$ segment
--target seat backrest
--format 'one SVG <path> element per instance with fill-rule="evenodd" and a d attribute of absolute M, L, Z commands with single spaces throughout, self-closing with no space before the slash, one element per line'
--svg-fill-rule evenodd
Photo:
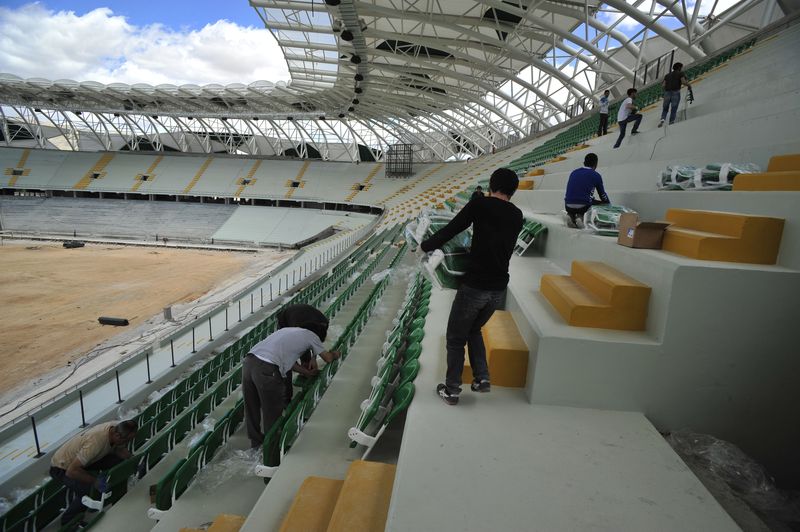
<path fill-rule="evenodd" d="M 409 361 L 401 368 L 399 376 L 398 387 L 401 387 L 407 383 L 414 381 L 419 372 L 420 368 L 420 364 L 418 359 L 414 359 Z"/>
<path fill-rule="evenodd" d="M 392 408 L 391 410 L 384 420 L 383 424 L 386 425 L 401 412 L 407 409 L 413 399 L 415 392 L 415 388 L 413 383 L 409 382 L 396 389 L 392 397 Z"/>
<path fill-rule="evenodd" d="M 199 457 L 198 453 L 202 453 L 202 448 L 200 448 L 191 453 L 190 453 L 186 460 L 176 472 L 174 478 L 174 484 L 173 489 L 174 499 L 177 499 L 185 492 L 189 485 L 196 475 L 199 469 L 198 461 Z"/>
<path fill-rule="evenodd" d="M 172 498 L 175 474 L 183 466 L 187 459 L 182 458 L 172 466 L 166 474 L 160 478 L 156 486 L 155 504 L 157 509 L 165 511 L 170 509 L 172 504 Z"/>
<path fill-rule="evenodd" d="M 49 524 L 61 515 L 63 509 L 67 504 L 67 490 L 64 489 L 53 494 L 42 502 L 34 511 L 33 525 L 32 530 L 43 530 Z"/>

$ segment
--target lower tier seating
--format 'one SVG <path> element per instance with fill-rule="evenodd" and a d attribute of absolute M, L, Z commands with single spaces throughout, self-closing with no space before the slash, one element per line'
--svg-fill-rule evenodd
<path fill-rule="evenodd" d="M 784 225 L 784 219 L 769 217 L 722 212 L 679 209 L 668 209 L 666 217 L 671 224 L 667 229 L 663 241 L 662 249 L 695 259 L 744 263 L 767 264 L 776 264 Z"/>
<path fill-rule="evenodd" d="M 541 279 L 541 293 L 553 306 L 569 325 L 575 326 L 627 330 L 645 330 L 651 288 L 604 263 L 574 261 L 572 265 L 571 276 L 543 275 Z"/>
<path fill-rule="evenodd" d="M 280 528 L 280 532 L 371 532 L 384 529 L 393 487 L 396 466 L 382 463 L 357 460 L 351 464 L 344 480 L 340 480 L 317 477 L 308 477 L 301 486 Z"/>
<path fill-rule="evenodd" d="M 486 350 L 487 361 L 492 384 L 507 387 L 525 387 L 527 374 L 529 351 L 509 311 L 496 311 L 482 329 L 482 334 Z M 462 381 L 466 383 L 472 382 L 473 376 L 471 367 L 467 358 L 462 375 Z"/>

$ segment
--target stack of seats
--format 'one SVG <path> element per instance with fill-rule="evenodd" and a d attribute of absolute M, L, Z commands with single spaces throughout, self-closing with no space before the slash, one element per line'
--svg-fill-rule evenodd
<path fill-rule="evenodd" d="M 366 458 L 389 424 L 398 414 L 406 410 L 413 398 L 415 389 L 413 383 L 420 369 L 418 358 L 421 353 L 421 341 L 424 336 L 425 317 L 428 312 L 428 305 L 432 285 L 418 274 L 416 279 L 409 287 L 403 304 L 398 312 L 394 327 L 387 335 L 387 341 L 383 347 L 382 355 L 377 362 L 378 370 L 372 381 L 372 387 L 369 397 L 362 402 L 360 414 L 355 426 L 348 429 L 348 437 L 352 440 L 351 447 L 362 444 L 366 449 L 362 458 Z"/>
<path fill-rule="evenodd" d="M 540 291 L 570 326 L 602 328 L 637 331 L 646 329 L 646 325 L 651 288 L 604 263 L 573 261 L 571 276 L 563 276 L 548 274 L 542 276 L 541 280 Z"/>

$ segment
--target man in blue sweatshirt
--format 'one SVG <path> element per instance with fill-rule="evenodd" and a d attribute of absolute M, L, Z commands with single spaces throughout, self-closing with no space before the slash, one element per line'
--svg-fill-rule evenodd
<path fill-rule="evenodd" d="M 573 228 L 578 228 L 582 223 L 582 217 L 592 205 L 611 203 L 604 189 L 602 178 L 596 170 L 598 162 L 597 154 L 590 153 L 585 156 L 583 167 L 575 170 L 570 174 L 565 195 L 565 209 L 569 218 L 568 225 Z M 595 199 L 593 194 L 596 189 L 600 200 Z"/>

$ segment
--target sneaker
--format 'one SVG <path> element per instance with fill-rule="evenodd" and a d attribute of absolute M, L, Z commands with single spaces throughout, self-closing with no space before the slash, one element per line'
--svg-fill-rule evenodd
<path fill-rule="evenodd" d="M 639 132 L 637 131 L 631 131 L 631 136 L 634 136 L 639 134 Z"/>
<path fill-rule="evenodd" d="M 437 394 L 443 399 L 446 404 L 450 405 L 454 405 L 458 404 L 459 398 L 458 394 L 453 394 L 447 390 L 445 383 L 440 383 L 437 387 Z"/>
<path fill-rule="evenodd" d="M 566 225 L 570 228 L 577 229 L 578 227 L 575 219 L 573 219 L 570 217 L 568 217 L 566 221 Z"/>
<path fill-rule="evenodd" d="M 669 124 L 669 125 L 673 125 L 674 123 L 674 121 L 670 121 Z"/>
<path fill-rule="evenodd" d="M 660 128 L 664 125 L 664 121 L 663 119 L 659 121 L 659 123 L 657 127 Z"/>
<path fill-rule="evenodd" d="M 481 379 L 480 381 L 473 381 L 471 385 L 471 391 L 476 392 L 485 393 L 490 392 L 491 385 L 489 380 L 485 379 Z"/>

